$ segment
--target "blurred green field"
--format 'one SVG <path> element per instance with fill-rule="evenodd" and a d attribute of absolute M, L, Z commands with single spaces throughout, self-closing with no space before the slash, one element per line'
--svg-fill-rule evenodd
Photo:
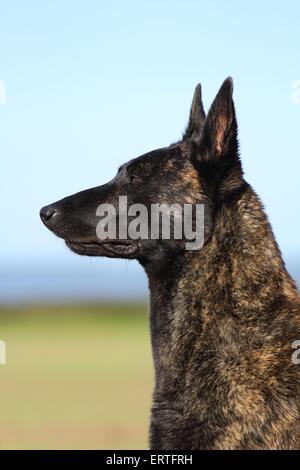
<path fill-rule="evenodd" d="M 103 305 L 83 307 L 38 307 L 23 309 L 0 309 L 0 339 L 6 342 L 7 365 L 0 365 L 0 449 L 147 449 L 147 436 L 153 377 L 147 313 L 147 307 L 136 305 Z"/>

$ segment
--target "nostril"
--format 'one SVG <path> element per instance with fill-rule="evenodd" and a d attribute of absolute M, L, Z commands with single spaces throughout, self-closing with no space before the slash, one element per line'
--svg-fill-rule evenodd
<path fill-rule="evenodd" d="M 50 206 L 44 206 L 40 211 L 40 215 L 41 219 L 45 222 L 49 221 L 57 211 L 56 209 Z"/>

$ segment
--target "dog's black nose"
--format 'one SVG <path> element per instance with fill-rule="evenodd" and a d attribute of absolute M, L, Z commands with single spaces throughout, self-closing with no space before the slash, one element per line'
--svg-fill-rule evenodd
<path fill-rule="evenodd" d="M 50 222 L 51 218 L 52 220 L 53 218 L 58 211 L 57 210 L 54 206 L 51 205 L 43 207 L 40 211 L 40 216 L 43 222 L 45 223 Z"/>

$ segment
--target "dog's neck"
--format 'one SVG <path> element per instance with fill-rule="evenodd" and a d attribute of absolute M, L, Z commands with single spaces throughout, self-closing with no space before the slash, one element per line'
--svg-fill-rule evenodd
<path fill-rule="evenodd" d="M 237 197 L 221 206 L 215 218 L 213 233 L 200 251 L 187 251 L 180 257 L 170 258 L 166 265 L 146 267 L 149 280 L 150 294 L 150 320 L 152 341 L 157 383 L 167 380 L 170 387 L 170 377 L 177 383 L 180 377 L 180 369 L 186 367 L 189 354 L 193 353 L 195 343 L 199 348 L 199 340 L 203 332 L 222 320 L 226 322 L 251 321 L 251 317 L 272 312 L 272 302 L 285 298 L 296 298 L 298 294 L 294 283 L 287 272 L 270 226 L 259 199 L 249 185 L 245 185 L 244 191 Z M 274 298 L 274 292 L 277 293 L 278 298 Z"/>

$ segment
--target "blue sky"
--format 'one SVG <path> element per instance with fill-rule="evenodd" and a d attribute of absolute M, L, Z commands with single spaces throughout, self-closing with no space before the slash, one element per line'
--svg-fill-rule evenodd
<path fill-rule="evenodd" d="M 222 82 L 229 74 L 233 77 L 235 86 L 234 95 L 240 129 L 241 148 L 246 178 L 262 197 L 285 257 L 291 259 L 299 255 L 299 238 L 300 105 L 292 102 L 292 83 L 300 78 L 300 1 L 271 2 L 203 1 L 68 1 L 13 1 L 1 3 L 0 28 L 0 79 L 6 82 L 7 103 L 0 106 L 1 208 L 0 254 L 1 266 L 28 265 L 54 263 L 81 267 L 83 262 L 67 251 L 64 245 L 41 225 L 38 215 L 39 207 L 76 191 L 101 184 L 114 175 L 120 163 L 160 146 L 165 146 L 179 138 L 186 125 L 194 87 L 198 82 L 202 82 L 204 103 L 207 109 Z"/>

